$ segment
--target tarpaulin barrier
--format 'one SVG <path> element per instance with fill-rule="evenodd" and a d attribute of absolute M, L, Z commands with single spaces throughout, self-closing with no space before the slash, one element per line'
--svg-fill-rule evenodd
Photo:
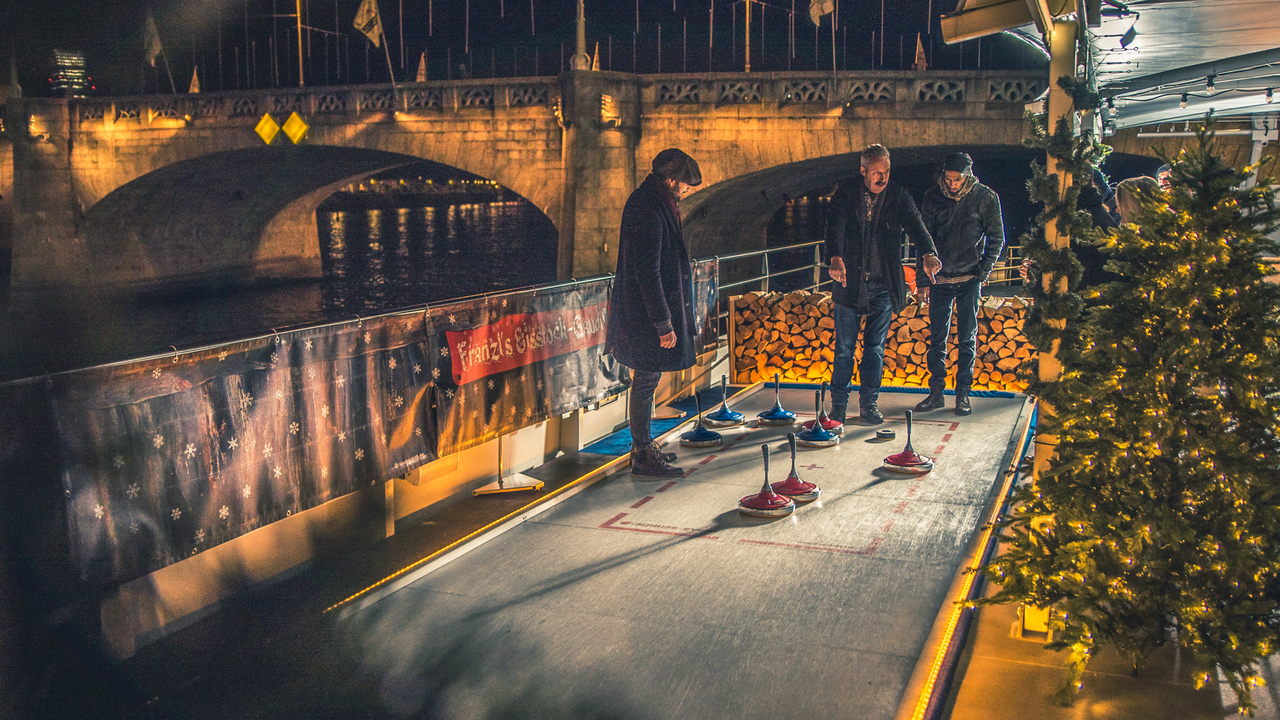
<path fill-rule="evenodd" d="M 99 586 L 124 583 L 293 514 L 408 472 L 437 458 L 588 405 L 626 390 L 626 372 L 603 351 L 611 277 L 459 301 L 347 323 L 300 329 L 209 348 L 66 373 L 0 386 L 4 409 L 0 453 L 11 461 L 3 471 L 8 496 L 24 496 L 23 484 L 62 485 L 44 495 L 64 503 L 57 513 L 41 512 L 62 527 L 41 529 L 83 580 Z"/>
<path fill-rule="evenodd" d="M 441 455 L 452 454 L 501 435 L 586 406 L 624 391 L 628 384 L 624 369 L 604 350 L 611 278 L 534 290 L 431 308 L 427 316 L 427 330 L 434 360 L 432 372 L 437 381 L 434 407 Z"/>
<path fill-rule="evenodd" d="M 718 345 L 719 329 L 717 321 L 719 290 L 719 261 L 716 257 L 704 260 L 695 260 L 691 262 L 693 286 L 693 312 L 699 353 L 704 352 Z"/>

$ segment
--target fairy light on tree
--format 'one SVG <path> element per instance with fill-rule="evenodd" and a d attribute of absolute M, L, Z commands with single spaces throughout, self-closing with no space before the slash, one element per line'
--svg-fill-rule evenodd
<path fill-rule="evenodd" d="M 1255 168 L 1237 171 L 1218 158 L 1209 129 L 1203 128 L 1196 145 L 1173 161 L 1173 190 L 1144 197 L 1139 217 L 1102 240 L 1118 280 L 1101 287 L 1097 302 L 1076 326 L 1080 340 L 1058 380 L 1032 388 L 1056 408 L 1051 428 L 1058 438 L 1057 454 L 1035 484 L 1018 490 L 1016 510 L 1002 524 L 1005 548 L 984 570 L 1002 589 L 983 603 L 1022 603 L 1051 609 L 1052 648 L 1069 650 L 1065 701 L 1079 688 L 1087 664 L 1102 646 L 1111 646 L 1139 666 L 1155 647 L 1175 641 L 1194 664 L 1200 685 L 1219 669 L 1248 710 L 1258 663 L 1276 650 L 1280 639 L 1280 565 L 1274 561 L 1280 533 L 1280 286 L 1264 281 L 1269 270 L 1262 258 L 1280 250 L 1265 234 L 1280 226 L 1274 193 L 1265 181 L 1246 189 L 1243 182 Z"/>

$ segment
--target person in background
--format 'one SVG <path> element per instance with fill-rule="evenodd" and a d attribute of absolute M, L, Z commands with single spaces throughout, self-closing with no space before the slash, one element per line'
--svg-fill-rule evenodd
<path fill-rule="evenodd" d="M 634 475 L 662 478 L 682 477 L 684 470 L 671 464 L 677 459 L 673 453 L 663 453 L 651 435 L 652 401 L 662 373 L 690 368 L 696 359 L 692 272 L 678 207 L 683 196 L 703 181 L 698 163 L 683 151 L 673 148 L 659 152 L 652 162 L 652 171 L 628 198 L 622 214 L 615 282 L 610 304 L 606 348 L 622 364 L 633 371 L 628 418 L 632 437 L 631 468 Z"/>
<path fill-rule="evenodd" d="M 892 316 L 906 306 L 907 286 L 902 261 L 907 236 L 914 242 L 924 274 L 930 278 L 942 267 L 916 204 L 906 191 L 889 181 L 891 163 L 889 151 L 880 144 L 869 145 L 861 154 L 859 181 L 851 187 L 841 186 L 832 200 L 834 219 L 826 244 L 830 275 L 835 282 L 832 293 L 835 327 L 830 419 L 845 422 L 854 360 L 860 325 L 862 329 L 863 356 L 859 369 L 860 418 L 864 424 L 875 425 L 884 422 L 877 403 L 882 376 L 885 341 Z"/>
<path fill-rule="evenodd" d="M 1157 180 L 1148 176 L 1141 176 L 1122 181 L 1117 185 L 1116 192 L 1119 214 L 1122 223 L 1135 223 L 1139 213 L 1143 197 L 1151 197 L 1160 192 L 1161 188 Z"/>
<path fill-rule="evenodd" d="M 1167 192 L 1172 188 L 1172 167 L 1168 164 L 1162 164 L 1157 170 L 1156 177 L 1160 190 Z"/>
<path fill-rule="evenodd" d="M 944 268 L 932 279 L 918 276 L 919 294 L 929 301 L 929 325 L 930 339 L 927 357 L 930 394 L 914 407 L 916 412 L 927 412 L 943 407 L 946 375 L 947 344 L 953 306 L 956 315 L 958 352 L 955 388 L 955 415 L 971 415 L 970 394 L 976 357 L 976 336 L 981 287 L 987 280 L 1004 247 L 1005 239 L 1000 200 L 995 191 L 979 182 L 972 172 L 972 160 L 967 153 L 955 152 L 945 156 L 937 184 L 925 191 L 920 211 Z"/>
<path fill-rule="evenodd" d="M 1077 197 L 1076 209 L 1088 213 L 1095 227 L 1105 230 L 1117 228 L 1120 222 L 1120 217 L 1116 209 L 1117 204 L 1115 192 L 1111 189 L 1101 171 L 1093 168 L 1091 185 L 1082 187 Z M 1071 247 L 1082 266 L 1082 275 L 1077 290 L 1083 293 L 1089 288 L 1114 279 L 1104 268 L 1107 258 L 1104 252 L 1088 240 L 1071 238 Z M 1031 260 L 1025 257 L 1019 272 L 1025 284 L 1031 276 Z"/>

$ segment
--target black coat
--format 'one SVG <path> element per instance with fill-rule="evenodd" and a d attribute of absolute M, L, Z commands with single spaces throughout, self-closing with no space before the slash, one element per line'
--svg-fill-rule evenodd
<path fill-rule="evenodd" d="M 609 312 L 607 348 L 625 366 L 648 373 L 682 370 L 692 366 L 696 358 L 692 279 L 690 260 L 675 202 L 662 179 L 652 173 L 629 197 L 622 214 L 616 274 Z M 671 348 L 662 348 L 659 343 L 660 336 L 675 331 L 677 344 Z"/>
<path fill-rule="evenodd" d="M 942 266 L 939 276 L 950 277 L 973 275 L 984 281 L 988 278 L 1004 247 L 1005 239 L 999 196 L 987 186 L 977 183 L 959 200 L 951 199 L 936 185 L 926 190 L 921 206 L 921 212 L 928 230 L 935 243 Z M 931 284 L 918 264 L 917 282 L 922 286 Z"/>
<path fill-rule="evenodd" d="M 934 245 L 914 201 L 906 191 L 892 182 L 883 190 L 879 209 L 870 228 L 870 240 L 864 241 L 860 216 L 864 211 L 864 182 L 860 176 L 854 181 L 841 187 L 832 199 L 834 217 L 832 230 L 826 239 L 827 258 L 838 256 L 843 259 L 847 273 L 847 285 L 832 284 L 833 301 L 851 309 L 857 307 L 862 294 L 863 258 L 869 247 L 866 242 L 877 243 L 881 265 L 881 275 L 888 281 L 892 309 L 896 313 L 906 306 L 907 286 L 901 260 L 905 238 L 910 237 L 918 254 L 935 254 Z"/>

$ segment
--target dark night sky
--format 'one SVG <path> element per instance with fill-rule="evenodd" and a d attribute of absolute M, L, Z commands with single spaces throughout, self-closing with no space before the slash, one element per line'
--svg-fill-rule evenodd
<path fill-rule="evenodd" d="M 144 61 L 142 36 L 147 6 L 152 7 L 176 85 L 185 91 L 193 64 L 199 64 L 203 90 L 297 85 L 297 52 L 293 18 L 270 17 L 294 13 L 294 0 L 6 0 L 0 9 L 1 49 L 17 55 L 20 80 L 27 95 L 47 95 L 51 48 L 84 50 L 99 95 L 169 91 L 162 63 L 154 70 Z M 420 53 L 428 52 L 432 80 L 453 73 L 465 62 L 476 77 L 524 75 L 546 75 L 560 71 L 562 43 L 573 50 L 575 0 L 532 0 L 534 25 L 531 29 L 530 0 L 470 0 L 470 57 L 465 57 L 467 0 L 403 0 L 404 69 L 401 65 L 401 0 L 378 0 L 397 79 L 413 79 Z M 708 9 L 715 5 L 715 71 L 742 70 L 743 0 L 640 0 L 638 45 L 634 52 L 638 72 L 658 72 L 658 29 L 661 24 L 662 71 L 704 72 L 708 66 Z M 310 33 L 310 54 L 306 69 L 308 85 L 387 81 L 387 59 L 350 26 L 360 0 L 307 0 L 303 12 L 313 29 L 342 32 L 339 43 L 320 32 Z M 979 61 L 978 42 L 969 42 L 963 48 L 942 45 L 936 17 L 954 7 L 953 0 L 885 0 L 883 68 L 898 69 L 900 60 L 910 65 L 917 31 L 929 49 L 929 16 L 932 9 L 932 66 L 972 69 Z M 587 0 L 588 46 L 600 42 L 603 69 L 632 71 L 636 7 L 635 0 Z M 881 67 L 870 51 L 872 33 L 880 31 L 881 3 L 874 0 L 843 0 L 836 44 L 838 67 L 853 70 Z M 768 0 L 763 10 L 763 52 L 761 48 L 761 4 L 756 0 L 752 23 L 752 65 L 754 71 L 788 70 L 790 0 Z M 982 67 L 1032 67 L 1038 60 L 1017 42 L 999 38 L 982 41 Z M 811 70 L 815 67 L 814 28 L 807 15 L 808 0 L 795 0 L 795 57 L 789 59 L 793 70 Z M 831 35 L 825 18 L 818 43 L 818 69 L 831 69 Z M 687 20 L 687 61 L 682 39 Z"/>

